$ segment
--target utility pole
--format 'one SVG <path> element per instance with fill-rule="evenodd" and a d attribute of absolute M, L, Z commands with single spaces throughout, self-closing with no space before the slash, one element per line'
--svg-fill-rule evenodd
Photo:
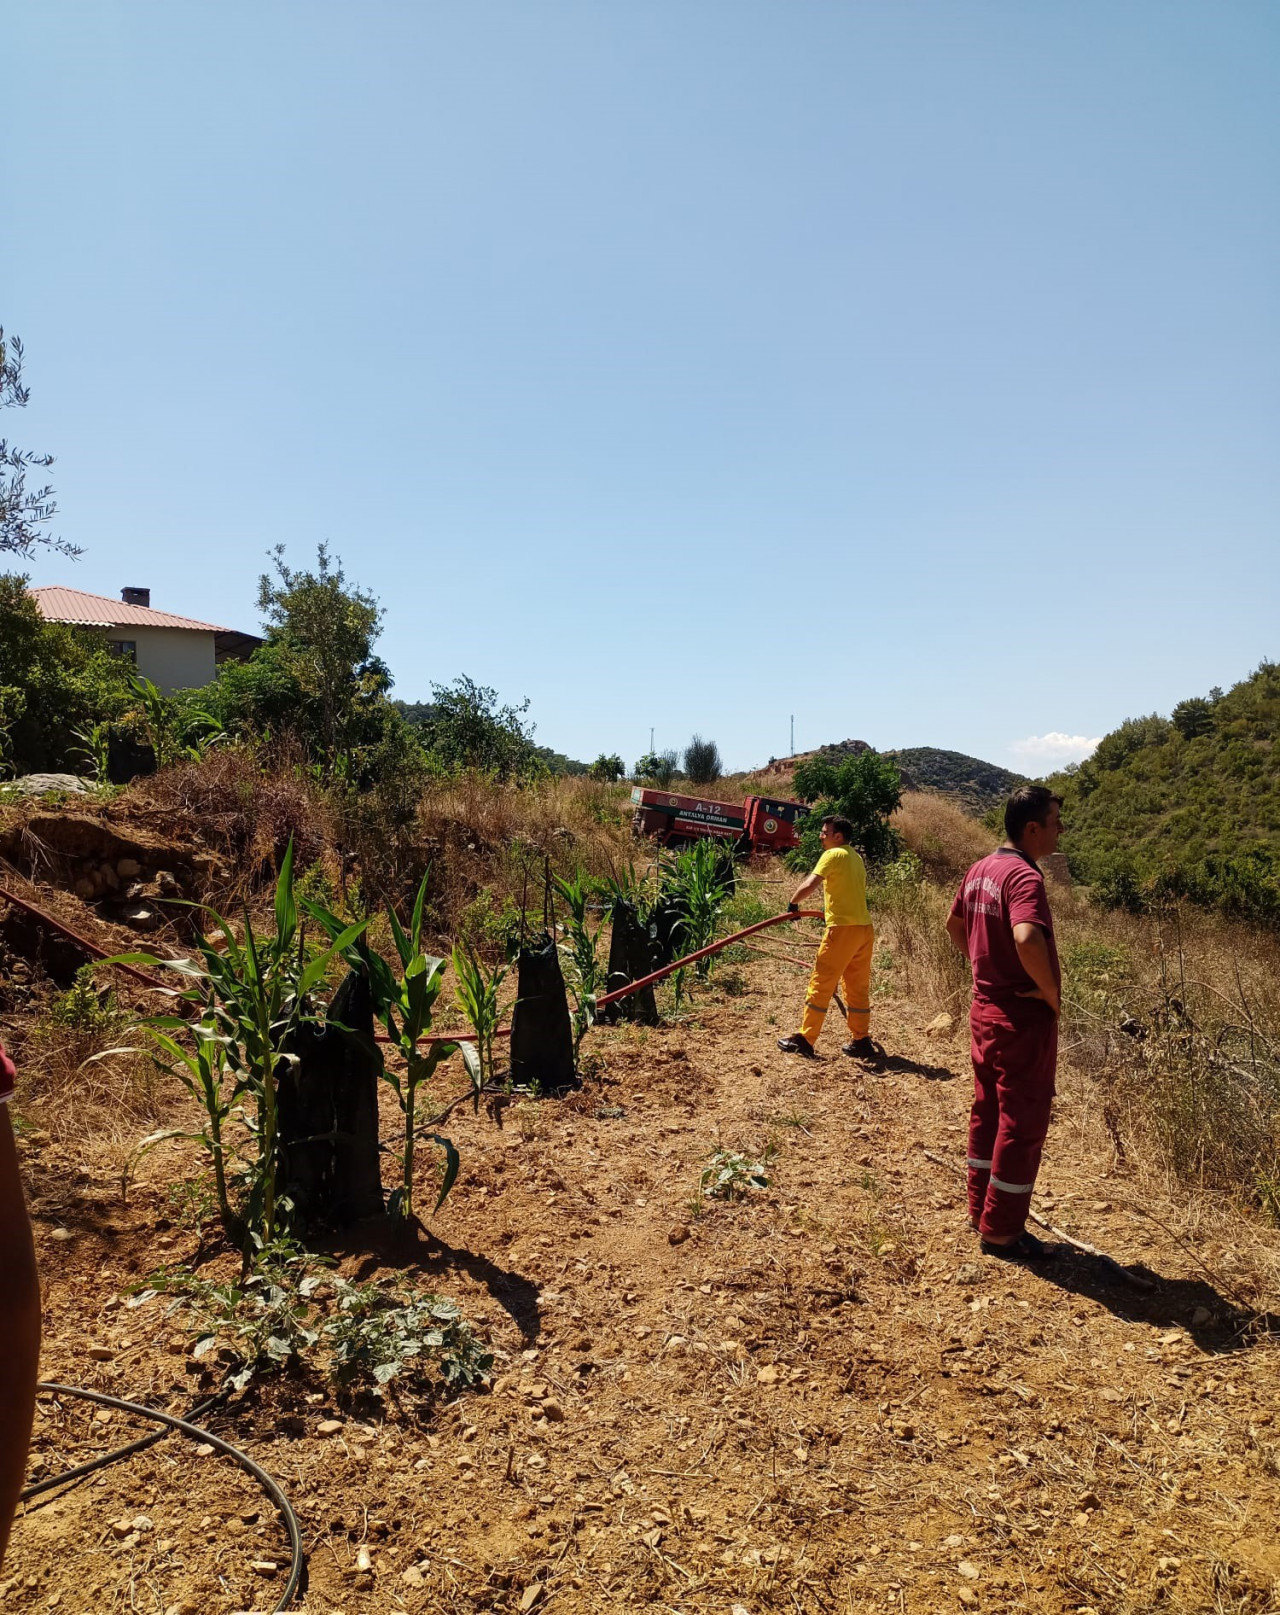
<path fill-rule="evenodd" d="M 790 750 L 788 755 L 792 756 L 795 754 L 794 735 L 794 713 L 790 719 Z"/>
<path fill-rule="evenodd" d="M 654 727 L 651 725 L 650 736 L 650 745 L 649 749 L 651 756 L 654 748 Z"/>

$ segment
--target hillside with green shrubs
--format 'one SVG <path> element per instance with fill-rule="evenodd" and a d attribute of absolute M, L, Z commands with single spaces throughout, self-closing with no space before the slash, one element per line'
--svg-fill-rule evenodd
<path fill-rule="evenodd" d="M 1026 781 L 1023 776 L 971 756 L 953 751 L 931 747 L 916 747 L 895 750 L 885 753 L 896 761 L 902 774 L 915 788 L 945 794 L 979 817 L 1004 801 L 1013 789 Z"/>
<path fill-rule="evenodd" d="M 1266 662 L 1227 693 L 1219 689 L 1180 702 L 1167 719 L 1155 714 L 1126 721 L 1105 737 L 1089 760 L 1054 777 L 1051 782 L 1063 797 L 1063 816 L 1069 830 L 1062 843 L 1074 874 L 1108 904 L 1134 909 L 1162 897 L 1181 896 L 1226 913 L 1280 927 L 1280 664 Z"/>

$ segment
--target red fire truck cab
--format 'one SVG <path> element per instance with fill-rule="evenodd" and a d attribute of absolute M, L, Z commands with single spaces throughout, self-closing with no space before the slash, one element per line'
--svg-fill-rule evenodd
<path fill-rule="evenodd" d="M 752 796 L 739 805 L 635 785 L 631 794 L 634 835 L 653 837 L 665 845 L 677 845 L 705 837 L 731 839 L 750 852 L 786 851 L 799 844 L 798 824 L 810 811 L 804 804 Z"/>

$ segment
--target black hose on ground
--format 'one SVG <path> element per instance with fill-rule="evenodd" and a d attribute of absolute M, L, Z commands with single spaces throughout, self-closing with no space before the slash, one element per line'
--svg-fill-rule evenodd
<path fill-rule="evenodd" d="M 229 1457 L 257 1480 L 274 1503 L 284 1522 L 292 1553 L 291 1571 L 282 1595 L 271 1614 L 279 1615 L 287 1609 L 299 1587 L 305 1566 L 305 1558 L 299 1523 L 292 1507 L 279 1484 L 247 1454 L 211 1432 L 185 1419 L 104 1393 L 42 1381 L 37 1390 L 50 1394 L 82 1399 L 141 1418 L 153 1420 L 214 1448 Z M 40 1483 L 23 1494 L 24 1498 L 74 1477 L 101 1467 L 156 1438 L 150 1437 L 115 1451 L 65 1474 Z"/>
<path fill-rule="evenodd" d="M 167 1429 L 161 1428 L 122 1446 L 102 1454 L 91 1460 L 29 1485 L 20 1494 L 20 1502 L 25 1503 L 46 1492 L 84 1477 L 162 1441 L 168 1433 Z M 186 1418 L 191 1421 L 207 1413 L 226 1398 L 228 1389 L 224 1388 L 214 1396 L 198 1404 L 187 1413 Z M 39 1389 L 49 1391 L 51 1386 L 41 1385 Z"/>

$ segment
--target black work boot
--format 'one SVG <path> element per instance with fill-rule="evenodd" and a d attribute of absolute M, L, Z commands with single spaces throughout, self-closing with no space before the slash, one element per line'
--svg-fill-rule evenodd
<path fill-rule="evenodd" d="M 848 1057 L 866 1062 L 878 1064 L 883 1060 L 883 1052 L 868 1035 L 841 1046 L 841 1053 Z"/>
<path fill-rule="evenodd" d="M 1009 1261 L 1032 1263 L 1042 1263 L 1056 1259 L 1059 1247 L 1043 1242 L 1025 1228 L 1011 1244 L 994 1244 L 986 1239 L 980 1240 L 980 1248 L 983 1254 Z"/>
<path fill-rule="evenodd" d="M 813 1045 L 804 1037 L 798 1033 L 777 1040 L 777 1046 L 782 1052 L 798 1054 L 805 1058 L 812 1059 L 816 1058 Z"/>

